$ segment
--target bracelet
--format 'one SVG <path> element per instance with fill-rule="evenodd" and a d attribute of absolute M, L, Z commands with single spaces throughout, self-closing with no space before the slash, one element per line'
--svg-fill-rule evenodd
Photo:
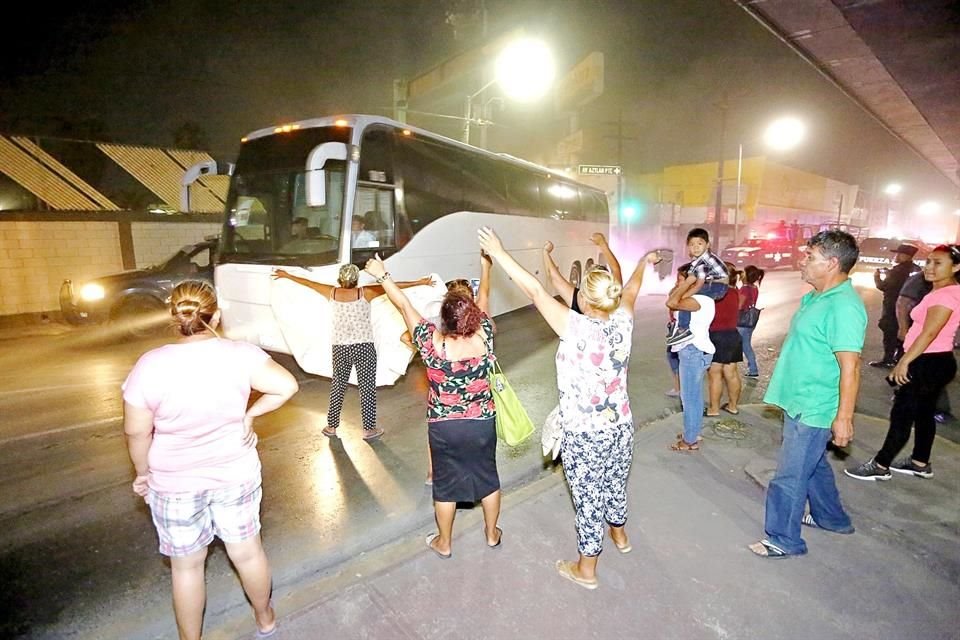
<path fill-rule="evenodd" d="M 389 272 L 385 272 L 382 276 L 376 278 L 376 282 L 379 284 L 384 282 L 384 280 L 390 279 L 391 276 Z"/>

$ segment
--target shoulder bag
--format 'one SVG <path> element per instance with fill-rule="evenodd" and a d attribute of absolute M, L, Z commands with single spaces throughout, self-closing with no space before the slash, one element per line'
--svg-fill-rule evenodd
<path fill-rule="evenodd" d="M 737 326 L 743 328 L 755 328 L 758 322 L 761 310 L 755 306 L 750 306 L 739 310 Z"/>
<path fill-rule="evenodd" d="M 496 429 L 497 437 L 509 446 L 516 446 L 527 440 L 534 433 L 534 426 L 522 404 L 502 371 L 497 360 L 493 359 L 489 377 L 489 381 L 496 408 Z"/>

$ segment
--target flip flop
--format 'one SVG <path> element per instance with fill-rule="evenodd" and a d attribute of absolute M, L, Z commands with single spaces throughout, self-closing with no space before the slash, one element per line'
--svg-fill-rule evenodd
<path fill-rule="evenodd" d="M 621 546 L 614 541 L 615 546 L 620 553 L 625 554 L 632 552 L 632 545 L 628 540 L 625 545 Z"/>
<path fill-rule="evenodd" d="M 323 428 L 321 433 L 325 436 L 329 438 L 338 438 L 336 431 L 337 427 L 327 427 Z"/>
<path fill-rule="evenodd" d="M 695 443 L 691 444 L 682 439 L 681 439 L 670 446 L 670 449 L 676 452 L 688 453 L 697 452 L 700 450 L 699 441 Z"/>
<path fill-rule="evenodd" d="M 797 554 L 789 554 L 765 538 L 755 543 L 748 545 L 748 549 L 756 555 L 760 557 L 772 559 L 785 559 Z"/>
<path fill-rule="evenodd" d="M 720 417 L 720 414 L 709 414 L 706 409 L 704 409 L 703 414 L 704 417 L 708 417 L 712 418 L 716 417 Z"/>
<path fill-rule="evenodd" d="M 598 587 L 598 582 L 596 578 L 589 580 L 578 577 L 573 570 L 575 563 L 568 561 L 558 560 L 555 565 L 559 575 L 586 589 L 593 590 Z"/>
<path fill-rule="evenodd" d="M 425 542 L 428 548 L 435 554 L 439 557 L 443 559 L 450 559 L 453 553 L 444 554 L 439 551 L 431 544 L 433 540 L 439 537 L 439 533 L 433 533 L 426 536 Z"/>
<path fill-rule="evenodd" d="M 496 529 L 499 533 L 498 541 L 494 544 L 489 544 L 489 541 L 486 545 L 490 548 L 497 548 L 501 546 L 503 536 L 503 532 L 501 528 L 497 525 Z"/>
<path fill-rule="evenodd" d="M 721 405 L 720 409 L 732 415 L 737 415 L 740 413 L 739 410 L 735 411 L 730 410 L 729 407 L 729 403 L 725 403 Z"/>

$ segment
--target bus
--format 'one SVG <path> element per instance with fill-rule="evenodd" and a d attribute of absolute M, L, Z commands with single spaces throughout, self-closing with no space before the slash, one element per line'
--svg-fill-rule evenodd
<path fill-rule="evenodd" d="M 312 119 L 255 131 L 244 137 L 231 177 L 214 277 L 222 310 L 222 324 L 228 337 L 252 342 L 270 351 L 292 354 L 306 371 L 330 376 L 325 301 L 311 290 L 270 278 L 276 267 L 322 283 L 335 284 L 339 265 L 352 262 L 362 268 L 368 259 L 378 253 L 395 280 L 412 280 L 434 273 L 442 280 L 479 277 L 480 260 L 476 229 L 492 226 L 516 260 L 545 281 L 540 251 L 547 240 L 555 242 L 554 258 L 575 285 L 584 271 L 602 256 L 589 238 L 595 232 L 609 233 L 608 194 L 554 171 L 511 156 L 486 151 L 386 118 L 368 115 L 347 115 Z M 496 266 L 491 281 L 491 314 L 502 314 L 530 303 Z M 404 331 L 399 316 L 389 304 L 373 306 L 378 353 Z M 415 305 L 428 303 L 415 289 L 408 290 Z M 443 289 L 430 293 L 437 302 Z M 373 281 L 364 272 L 361 285 Z M 389 376 L 378 369 L 378 382 Z M 193 179 L 205 171 L 193 171 Z"/>

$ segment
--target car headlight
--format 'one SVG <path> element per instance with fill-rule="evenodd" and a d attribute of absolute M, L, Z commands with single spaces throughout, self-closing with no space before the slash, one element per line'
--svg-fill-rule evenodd
<path fill-rule="evenodd" d="M 105 297 L 105 290 L 101 285 L 94 283 L 88 283 L 83 286 L 80 291 L 80 297 L 83 301 L 90 302 L 101 300 Z"/>

